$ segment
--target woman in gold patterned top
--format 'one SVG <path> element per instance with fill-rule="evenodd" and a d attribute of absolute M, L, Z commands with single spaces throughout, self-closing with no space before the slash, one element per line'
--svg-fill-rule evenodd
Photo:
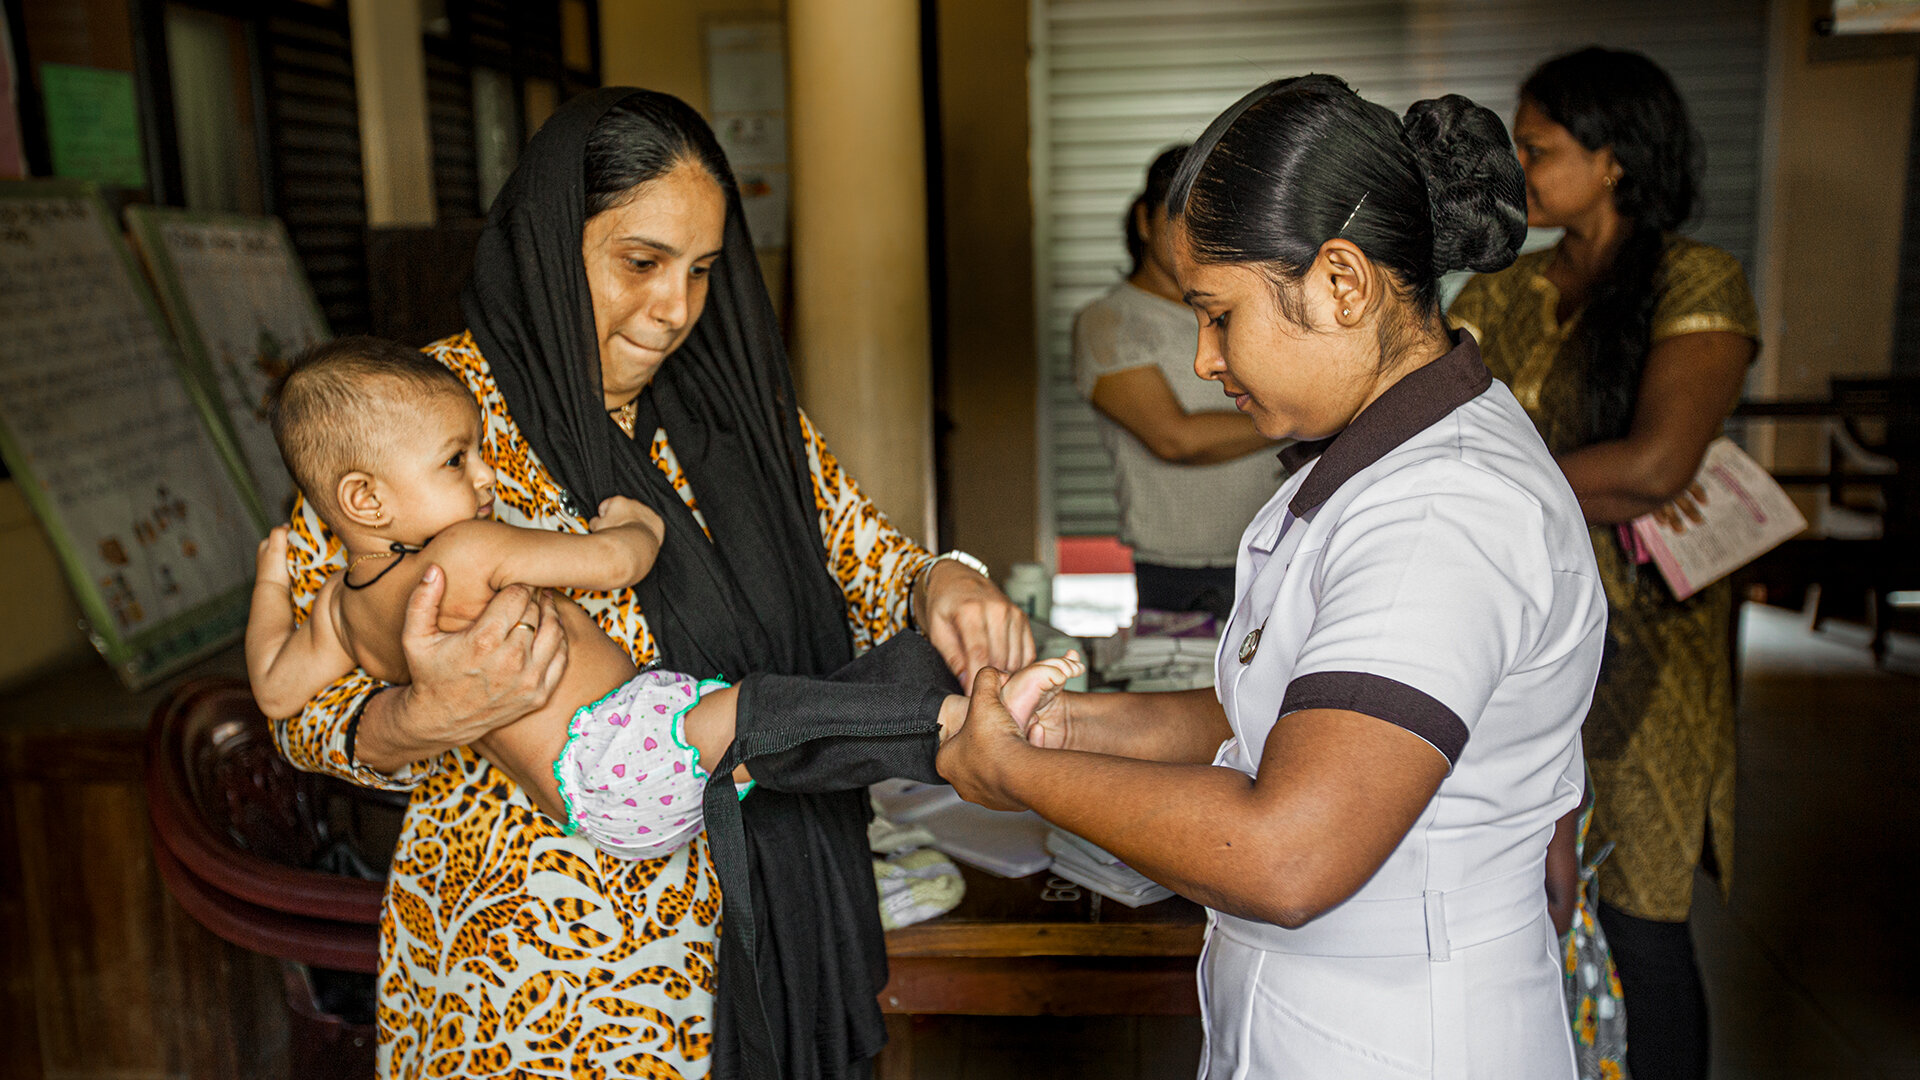
<path fill-rule="evenodd" d="M 382 1076 L 835 1077 L 863 1075 L 885 1036 L 875 997 L 887 974 L 866 834 L 868 781 L 895 774 L 934 780 L 929 678 L 1025 663 L 1032 649 L 1024 618 L 984 577 L 955 559 L 937 559 L 899 533 L 846 476 L 794 399 L 786 355 L 759 275 L 732 173 L 710 129 L 689 106 L 667 95 L 611 87 L 575 98 L 549 118 L 494 203 L 464 305 L 471 330 L 427 350 L 466 383 L 483 415 L 481 452 L 496 474 L 495 517 L 516 526 L 580 533 L 600 500 L 615 493 L 644 501 L 665 521 L 667 539 L 654 570 L 634 588 L 573 596 L 637 664 L 739 680 L 741 724 L 714 776 L 746 763 L 761 787 L 740 803 L 730 781 L 707 789 L 704 834 L 667 857 L 635 862 L 605 854 L 553 823 L 470 745 L 545 704 L 566 658 L 553 607 L 519 586 L 503 590 L 469 630 L 438 633 L 438 585 L 429 575 L 410 603 L 404 644 L 412 685 L 388 689 L 356 671 L 274 726 L 281 751 L 297 766 L 412 794 L 385 894 L 378 980 L 379 1065 Z M 295 603 L 303 609 L 341 561 L 339 545 L 308 507 L 295 510 L 291 559 Z M 914 621 L 943 653 L 887 684 L 818 681 L 859 653 L 896 658 L 915 646 Z M 847 741 L 813 741 L 799 714 L 830 716 Z"/>
<path fill-rule="evenodd" d="M 1615 845 L 1602 873 L 1600 917 L 1625 986 L 1629 1070 L 1639 1080 L 1707 1075 L 1706 1003 L 1687 927 L 1693 872 L 1707 850 L 1725 889 L 1732 869 L 1734 730 L 1728 632 L 1732 596 L 1725 582 L 1677 602 L 1656 572 L 1638 570 L 1617 541 L 1616 526 L 1648 512 L 1672 514 L 1682 504 L 1709 442 L 1721 432 L 1757 348 L 1757 316 L 1742 270 L 1729 253 L 1674 234 L 1693 212 L 1699 184 L 1699 139 L 1671 82 L 1658 65 L 1638 54 L 1590 48 L 1545 62 L 1524 84 L 1512 132 L 1527 178 L 1529 226 L 1565 228 L 1561 242 L 1468 283 L 1449 311 L 1454 322 L 1474 333 L 1494 374 L 1508 382 L 1565 471 L 1589 521 L 1610 604 L 1609 642 L 1594 702 L 1583 731 L 1595 802 L 1589 846 Z"/>

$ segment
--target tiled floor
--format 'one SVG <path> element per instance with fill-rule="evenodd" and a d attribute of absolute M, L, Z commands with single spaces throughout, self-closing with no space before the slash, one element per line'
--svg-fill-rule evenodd
<path fill-rule="evenodd" d="M 1812 635 L 1796 613 L 1749 605 L 1745 614 L 1735 875 L 1731 905 L 1723 906 L 1709 887 L 1695 893 L 1696 942 L 1706 970 L 1715 1029 L 1715 1079 L 1920 1078 L 1920 641 L 1899 637 L 1886 670 L 1875 670 L 1859 629 L 1837 624 Z"/>
<path fill-rule="evenodd" d="M 1735 886 L 1730 907 L 1703 877 L 1695 905 L 1696 939 L 1706 973 L 1715 1031 L 1713 1080 L 1920 1080 L 1920 640 L 1900 638 L 1887 670 L 1875 670 L 1858 628 L 1831 626 L 1816 636 L 1794 612 L 1750 606 L 1746 609 Z M 994 1080 L 1019 1077 L 1187 1078 L 1199 1051 L 1198 1023 L 1185 1019 L 1113 1020 L 938 1018 L 919 1021 L 916 1072 L 924 1080 Z"/>

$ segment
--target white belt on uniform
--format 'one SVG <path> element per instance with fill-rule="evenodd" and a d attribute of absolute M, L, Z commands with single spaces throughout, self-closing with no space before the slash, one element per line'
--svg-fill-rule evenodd
<path fill-rule="evenodd" d="M 1503 876 L 1450 891 L 1429 891 L 1420 896 L 1376 900 L 1354 899 L 1335 907 L 1297 930 L 1211 911 L 1216 930 L 1246 945 L 1273 952 L 1332 957 L 1379 957 L 1424 955 L 1435 962 L 1449 960 L 1452 950 L 1484 943 L 1524 929 L 1545 907 L 1544 868 L 1530 867 Z"/>

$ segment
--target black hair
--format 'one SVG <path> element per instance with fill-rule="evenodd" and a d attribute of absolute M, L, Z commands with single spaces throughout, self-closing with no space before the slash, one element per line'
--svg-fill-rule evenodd
<path fill-rule="evenodd" d="M 727 191 L 736 185 L 726 157 L 707 122 L 691 107 L 671 95 L 637 93 L 610 108 L 595 124 L 587 137 L 584 159 L 587 218 L 626 203 L 637 187 L 660 178 L 682 163 L 695 163 Z"/>
<path fill-rule="evenodd" d="M 1585 442 L 1624 436 L 1630 426 L 1647 352 L 1667 235 L 1693 217 L 1700 185 L 1702 147 L 1682 100 L 1667 73 L 1643 54 L 1590 47 L 1543 62 L 1523 83 L 1519 95 L 1591 151 L 1610 148 L 1622 171 L 1613 191 L 1614 207 L 1632 226 L 1607 270 L 1597 278 L 1573 338 L 1584 366 Z"/>
<path fill-rule="evenodd" d="M 348 471 L 371 471 L 393 432 L 409 425 L 402 410 L 444 393 L 472 403 L 471 392 L 458 376 L 425 353 L 384 338 L 357 335 L 338 338 L 311 347 L 294 356 L 271 390 L 267 402 L 269 425 L 288 471 L 308 501 L 330 526 L 338 520 L 334 486 Z"/>
<path fill-rule="evenodd" d="M 1274 81 L 1251 92 L 1214 120 L 1187 156 L 1168 195 L 1169 212 L 1183 221 L 1189 252 L 1200 263 L 1259 264 L 1276 282 L 1281 311 L 1296 323 L 1306 323 L 1304 306 L 1295 287 L 1327 240 L 1342 236 L 1390 271 L 1416 319 L 1439 320 L 1438 279 L 1449 270 L 1492 271 L 1511 264 L 1526 234 L 1524 177 L 1500 119 L 1459 94 L 1414 103 L 1403 118 L 1362 98 L 1338 77 L 1317 74 Z"/>
<path fill-rule="evenodd" d="M 1129 275 L 1138 274 L 1144 265 L 1148 250 L 1148 240 L 1138 223 L 1139 211 L 1144 208 L 1151 214 L 1154 209 L 1164 207 L 1168 192 L 1182 162 L 1191 148 L 1191 144 L 1178 144 L 1163 151 L 1152 161 L 1147 170 L 1144 189 L 1137 195 L 1127 209 L 1123 222 L 1127 248 L 1132 264 Z"/>

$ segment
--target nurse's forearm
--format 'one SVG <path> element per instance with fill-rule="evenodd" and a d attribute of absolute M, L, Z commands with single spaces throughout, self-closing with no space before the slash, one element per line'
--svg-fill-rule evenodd
<path fill-rule="evenodd" d="M 1352 711 L 1313 709 L 1291 712 L 1275 723 L 1262 752 L 1257 781 L 1231 768 L 1136 761 L 1072 751 L 1036 749 L 1010 737 L 1004 744 L 992 741 L 991 707 L 970 714 L 961 749 L 979 750 L 972 762 L 953 754 L 954 783 L 970 798 L 981 796 L 991 804 L 1024 806 L 1112 852 L 1142 873 L 1216 909 L 1289 927 L 1300 925 L 1347 899 L 1370 879 L 1416 821 L 1447 773 L 1447 759 L 1421 737 L 1399 726 Z"/>
<path fill-rule="evenodd" d="M 1212 689 L 1161 693 L 1085 693 L 1066 696 L 1071 719 L 1068 748 L 1100 754 L 1162 762 L 1208 764 L 1232 732 L 1222 708 Z"/>
<path fill-rule="evenodd" d="M 1250 777 L 1226 767 L 1133 760 L 1081 752 L 1033 750 L 1012 773 L 1009 793 L 1051 822 L 1106 849 L 1146 876 L 1204 905 L 1248 918 L 1286 924 L 1299 922 L 1314 903 L 1288 885 L 1305 876 L 1285 872 L 1295 860 L 1275 840 L 1274 822 L 1264 820 Z"/>

